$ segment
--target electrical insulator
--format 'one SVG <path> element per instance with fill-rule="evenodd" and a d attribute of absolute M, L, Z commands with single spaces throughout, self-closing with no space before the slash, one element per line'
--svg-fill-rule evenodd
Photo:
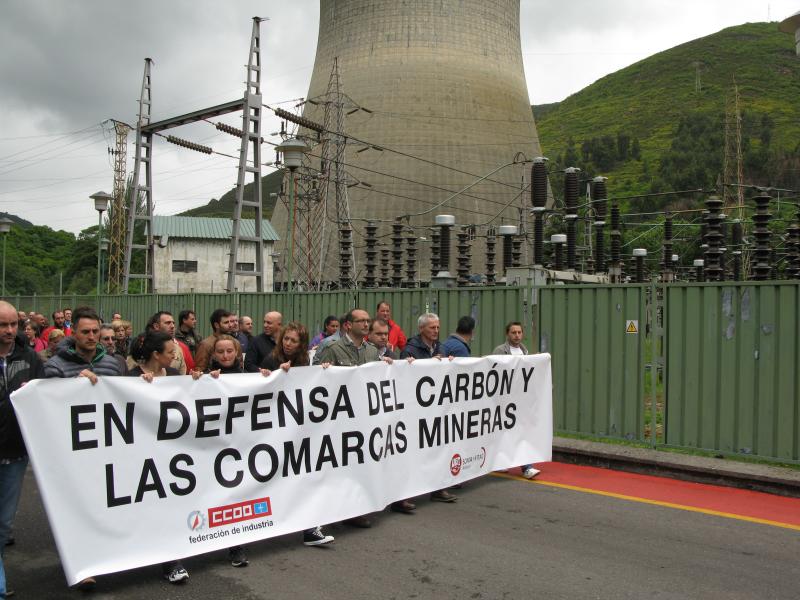
<path fill-rule="evenodd" d="M 207 154 L 212 154 L 213 152 L 212 148 L 203 145 L 197 144 L 192 142 L 175 136 L 170 135 L 166 137 L 167 141 L 176 145 L 189 149 L 202 153 Z"/>
<path fill-rule="evenodd" d="M 275 108 L 273 111 L 275 115 L 281 118 L 294 123 L 302 127 L 321 133 L 324 131 L 324 127 L 321 125 L 304 117 L 299 116 L 280 108 Z"/>

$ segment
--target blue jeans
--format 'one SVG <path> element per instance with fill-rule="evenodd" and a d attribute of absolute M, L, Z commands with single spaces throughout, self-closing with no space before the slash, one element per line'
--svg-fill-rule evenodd
<path fill-rule="evenodd" d="M 19 501 L 24 477 L 29 458 L 25 457 L 8 464 L 0 464 L 0 598 L 4 598 L 6 591 L 6 582 L 2 556 L 6 542 L 12 530 L 13 523 Z"/>

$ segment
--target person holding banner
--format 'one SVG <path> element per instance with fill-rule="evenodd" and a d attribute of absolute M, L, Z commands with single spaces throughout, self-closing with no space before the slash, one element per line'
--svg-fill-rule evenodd
<path fill-rule="evenodd" d="M 529 353 L 527 349 L 522 342 L 523 336 L 523 328 L 521 323 L 517 321 L 512 321 L 507 324 L 505 329 L 506 337 L 506 342 L 496 347 L 491 354 L 508 355 L 528 355 Z M 541 471 L 537 469 L 531 464 L 526 464 L 521 467 L 523 476 L 528 479 L 534 479 Z"/>
<path fill-rule="evenodd" d="M 14 518 L 17 510 L 24 477 L 28 462 L 28 456 L 16 416 L 10 400 L 10 394 L 23 386 L 30 380 L 43 377 L 43 368 L 41 360 L 33 350 L 17 338 L 18 326 L 18 315 L 15 307 L 4 301 L 0 301 L 0 511 L 0 598 L 8 598 L 14 593 L 7 587 L 2 554 L 11 534 Z"/>
<path fill-rule="evenodd" d="M 434 313 L 424 313 L 418 319 L 418 334 L 409 339 L 404 350 L 401 354 L 401 358 L 427 359 L 434 358 L 441 359 L 444 352 L 439 341 L 440 323 L 438 315 Z M 432 501 L 451 503 L 457 501 L 457 496 L 444 489 L 431 492 L 430 497 Z"/>
<path fill-rule="evenodd" d="M 301 323 L 297 321 L 292 321 L 280 331 L 276 341 L 276 345 L 271 354 L 262 361 L 262 367 L 271 370 L 281 369 L 287 373 L 291 367 L 307 366 L 310 364 L 308 348 L 309 344 L 309 336 L 307 328 Z M 336 540 L 334 536 L 326 535 L 320 526 L 304 530 L 303 535 L 303 544 L 307 546 L 317 546 L 329 544 Z"/>
<path fill-rule="evenodd" d="M 242 347 L 238 340 L 231 335 L 224 334 L 217 337 L 213 347 L 210 360 L 206 373 L 216 379 L 222 374 L 239 374 L 244 372 Z M 233 567 L 240 568 L 248 566 L 249 562 L 244 546 L 236 545 L 228 549 L 228 559 Z M 192 378 L 196 380 L 204 373 L 195 369 L 191 373 Z M 270 375 L 271 371 L 267 369 L 260 369 L 261 374 L 266 377 Z"/>
<path fill-rule="evenodd" d="M 94 386 L 98 380 L 98 376 L 119 376 L 123 374 L 122 368 L 115 358 L 109 355 L 100 341 L 100 318 L 93 308 L 86 306 L 76 308 L 73 313 L 73 335 L 59 345 L 57 353 L 44 364 L 44 378 L 61 378 L 86 377 Z M 96 582 L 93 577 L 87 577 L 78 583 L 78 589 L 92 589 Z"/>
<path fill-rule="evenodd" d="M 138 364 L 127 372 L 128 376 L 140 377 L 150 384 L 155 377 L 168 376 L 180 376 L 180 372 L 171 366 L 176 349 L 172 336 L 166 332 L 150 330 L 135 338 L 132 344 L 131 356 Z M 173 584 L 178 584 L 188 579 L 189 575 L 180 561 L 170 561 L 162 564 L 162 573 L 165 579 Z"/>
<path fill-rule="evenodd" d="M 318 353 L 320 363 L 324 369 L 331 366 L 357 366 L 380 360 L 376 347 L 368 342 L 367 338 L 371 321 L 369 313 L 365 310 L 356 308 L 351 310 L 341 319 L 340 338 L 321 349 Z M 362 528 L 368 528 L 372 527 L 372 521 L 365 515 L 349 518 L 345 523 Z"/>

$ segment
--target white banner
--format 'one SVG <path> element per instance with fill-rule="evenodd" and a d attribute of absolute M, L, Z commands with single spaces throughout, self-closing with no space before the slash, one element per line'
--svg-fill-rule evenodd
<path fill-rule="evenodd" d="M 381 510 L 393 501 L 416 496 L 501 469 L 552 459 L 552 405 L 550 355 L 512 356 L 368 364 L 362 367 L 302 367 L 264 377 L 258 374 L 223 375 L 219 378 L 161 377 L 150 384 L 138 378 L 101 377 L 94 387 L 86 378 L 33 381 L 12 396 L 69 585 L 92 576 L 227 548 Z"/>

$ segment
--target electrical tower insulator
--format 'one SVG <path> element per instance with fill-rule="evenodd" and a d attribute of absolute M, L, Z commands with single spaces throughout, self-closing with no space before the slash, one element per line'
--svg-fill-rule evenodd
<path fill-rule="evenodd" d="M 462 228 L 457 235 L 457 249 L 458 253 L 457 260 L 457 286 L 468 286 L 471 267 L 470 236 L 467 226 Z"/>
<path fill-rule="evenodd" d="M 451 230 L 455 223 L 455 217 L 452 215 L 436 215 L 435 219 L 435 223 L 439 228 L 439 272 L 445 273 L 449 273 L 450 268 L 451 242 Z"/>
<path fill-rule="evenodd" d="M 409 228 L 407 233 L 406 242 L 406 287 L 412 288 L 417 286 L 417 247 L 416 245 L 417 239 L 413 229 Z"/>
<path fill-rule="evenodd" d="M 507 225 L 503 225 L 498 228 L 498 234 L 503 238 L 503 272 L 507 275 L 507 270 L 513 266 L 513 239 L 517 234 L 518 228 L 515 226 Z"/>
<path fill-rule="evenodd" d="M 167 141 L 176 145 L 202 153 L 207 154 L 212 154 L 214 150 L 210 147 L 195 143 L 172 135 L 169 135 L 165 137 Z"/>
<path fill-rule="evenodd" d="M 274 114 L 280 118 L 294 123 L 304 128 L 320 133 L 324 132 L 324 126 L 304 117 L 296 115 L 290 112 L 280 108 L 273 109 Z"/>
<path fill-rule="evenodd" d="M 632 254 L 635 261 L 635 283 L 643 283 L 646 281 L 645 260 L 647 254 L 647 250 L 643 248 L 635 248 Z"/>
<path fill-rule="evenodd" d="M 695 270 L 694 273 L 694 277 L 696 282 L 705 282 L 704 261 L 703 259 L 696 259 L 692 262 Z"/>
<path fill-rule="evenodd" d="M 365 242 L 366 246 L 365 253 L 365 269 L 364 286 L 367 288 L 372 288 L 377 286 L 376 271 L 377 264 L 376 260 L 377 254 L 377 243 L 376 234 L 378 229 L 376 223 L 370 220 L 365 227 Z"/>
<path fill-rule="evenodd" d="M 752 280 L 769 280 L 772 268 L 770 262 L 770 240 L 771 234 L 768 228 L 768 224 L 771 219 L 771 215 L 768 211 L 771 197 L 762 191 L 753 199 L 756 205 L 756 210 L 752 217 L 754 225 L 753 232 L 753 236 L 755 239 L 755 248 L 753 253 Z"/>
<path fill-rule="evenodd" d="M 551 236 L 551 243 L 553 250 L 553 268 L 558 271 L 562 271 L 564 266 L 563 259 L 563 249 L 568 237 L 563 234 L 555 234 Z"/>
<path fill-rule="evenodd" d="M 546 162 L 549 160 L 545 157 L 535 157 L 531 169 L 531 199 L 532 207 L 537 208 L 545 208 L 547 199 L 547 173 Z"/>
<path fill-rule="evenodd" d="M 494 228 L 492 228 L 487 232 L 486 245 L 486 283 L 491 286 L 496 284 L 496 273 L 495 269 L 496 265 L 496 232 Z"/>
<path fill-rule="evenodd" d="M 722 281 L 724 278 L 724 267 L 721 248 L 723 244 L 723 235 L 721 229 L 721 221 L 725 217 L 720 213 L 723 206 L 723 201 L 715 196 L 710 196 L 705 203 L 708 213 L 706 221 L 706 248 L 704 256 L 704 268 L 705 276 L 708 281 Z"/>
<path fill-rule="evenodd" d="M 786 279 L 800 279 L 800 225 L 797 221 L 789 225 L 786 230 L 787 238 L 786 246 L 787 248 L 787 265 L 785 271 Z"/>
<path fill-rule="evenodd" d="M 340 253 L 339 268 L 340 272 L 339 279 L 339 283 L 340 289 L 346 289 L 350 287 L 352 283 L 350 274 L 352 266 L 351 262 L 352 254 L 352 230 L 348 223 L 341 223 L 339 227 L 339 247 Z"/>
<path fill-rule="evenodd" d="M 440 271 L 440 258 L 439 254 L 440 250 L 440 234 L 439 230 L 434 228 L 431 233 L 431 275 L 434 276 Z"/>
<path fill-rule="evenodd" d="M 403 224 L 398 220 L 393 223 L 392 228 L 392 280 L 392 287 L 401 288 L 403 279 L 402 275 L 403 259 Z"/>

